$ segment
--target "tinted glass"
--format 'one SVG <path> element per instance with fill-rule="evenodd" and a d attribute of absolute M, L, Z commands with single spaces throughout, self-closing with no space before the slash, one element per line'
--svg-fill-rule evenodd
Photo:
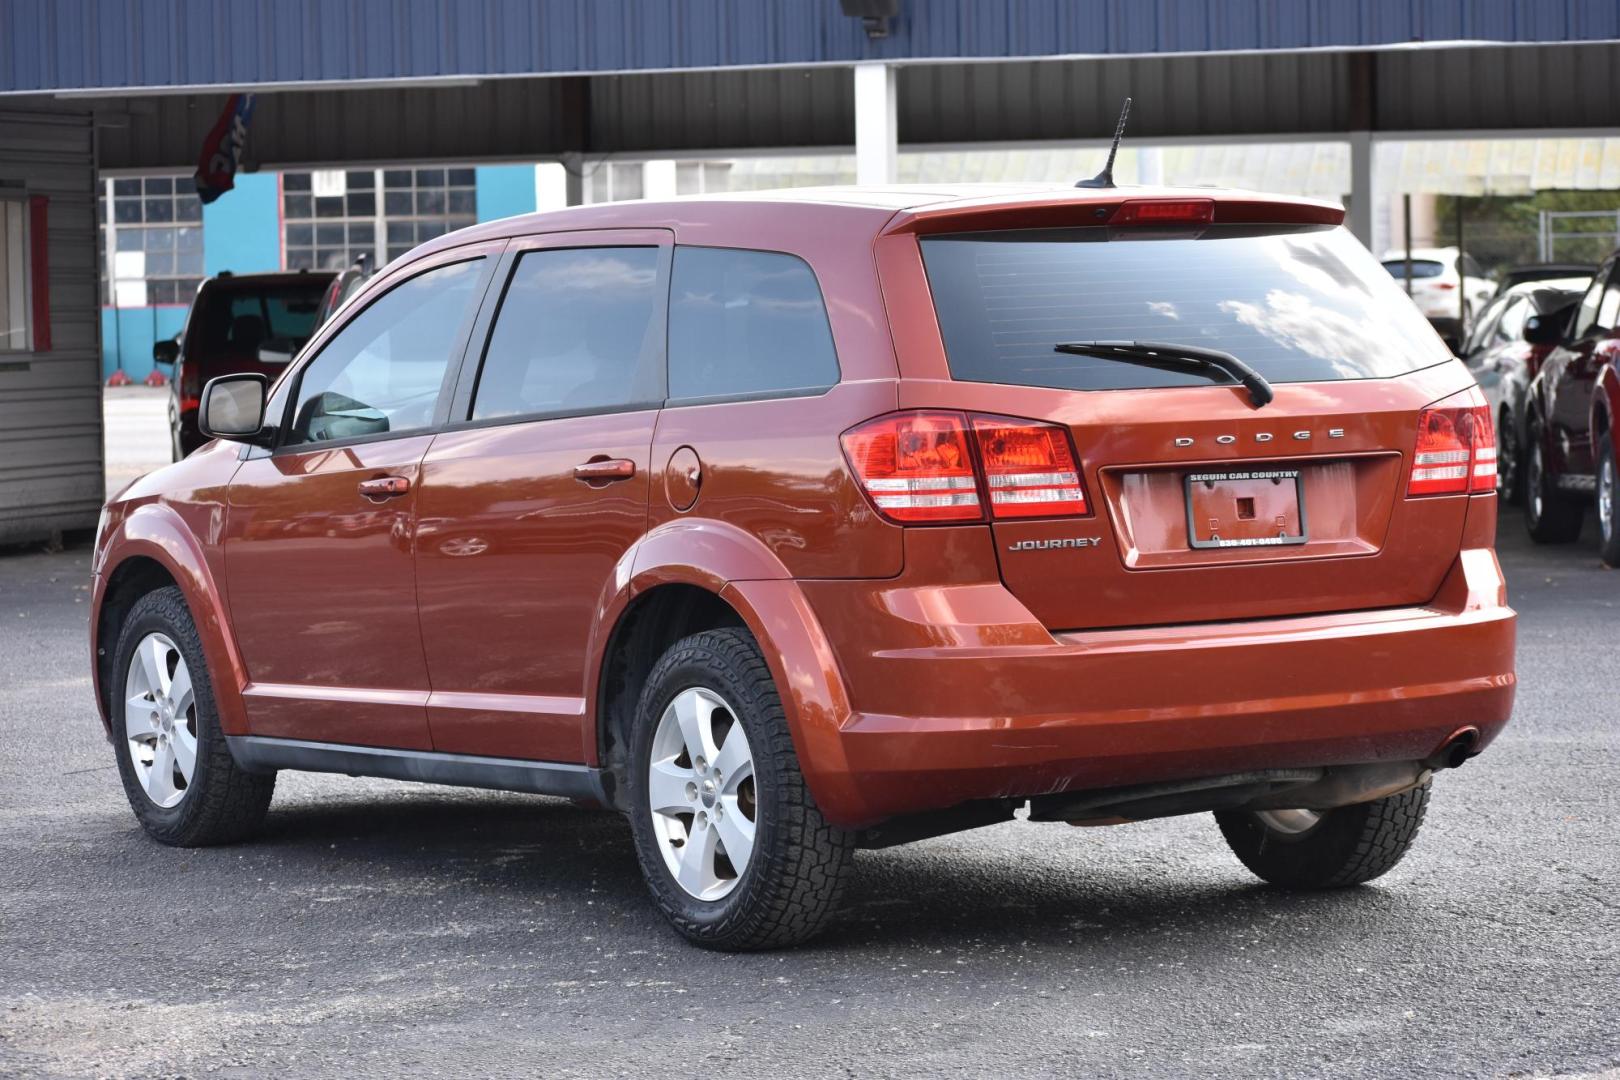
<path fill-rule="evenodd" d="M 658 300 L 658 249 L 653 247 L 532 250 L 519 258 L 495 321 L 474 399 L 473 419 L 540 413 L 577 413 L 652 402 L 660 397 L 657 341 L 652 326 Z"/>
<path fill-rule="evenodd" d="M 185 349 L 194 360 L 222 356 L 255 360 L 261 347 L 291 356 L 313 335 L 327 278 L 316 276 L 307 283 L 246 288 L 221 283 L 218 278 L 202 290 L 186 330 Z"/>
<path fill-rule="evenodd" d="M 472 310 L 483 264 L 481 259 L 438 267 L 412 278 L 383 295 L 346 323 L 303 371 L 290 443 L 316 442 L 422 429 L 431 423 L 445 373 Z"/>
<path fill-rule="evenodd" d="M 1444 362 L 1451 356 L 1403 291 L 1347 232 L 1339 228 L 1214 226 L 1195 234 L 1099 228 L 953 235 L 922 240 L 921 245 L 953 377 L 964 380 L 1085 390 L 1208 384 L 1211 380 L 1197 372 L 1165 371 L 1101 358 L 1057 353 L 1058 343 L 1122 340 L 1189 344 L 1234 353 L 1274 382 L 1295 382 L 1385 377 Z"/>
<path fill-rule="evenodd" d="M 824 389 L 838 382 L 839 369 L 823 298 L 813 272 L 803 260 L 787 254 L 731 249 L 678 247 L 675 253 L 669 324 L 669 396 L 680 399 Z"/>
<path fill-rule="evenodd" d="M 1442 275 L 1444 269 L 1442 264 L 1436 261 L 1413 259 L 1412 264 L 1412 276 L 1413 280 L 1438 277 Z M 1390 260 L 1384 262 L 1383 266 L 1393 276 L 1398 279 L 1405 280 L 1405 260 Z"/>

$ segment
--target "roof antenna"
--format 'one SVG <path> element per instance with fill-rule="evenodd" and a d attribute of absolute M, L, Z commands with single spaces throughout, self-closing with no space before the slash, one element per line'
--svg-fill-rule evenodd
<path fill-rule="evenodd" d="M 1095 177 L 1077 182 L 1075 188 L 1112 188 L 1116 186 L 1113 177 L 1113 170 L 1115 159 L 1125 128 L 1132 101 L 1128 96 L 1124 101 L 1107 159 L 1103 168 Z"/>

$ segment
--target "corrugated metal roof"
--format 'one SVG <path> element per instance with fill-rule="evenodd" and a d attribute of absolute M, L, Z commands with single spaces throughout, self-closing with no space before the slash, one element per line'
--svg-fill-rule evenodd
<path fill-rule="evenodd" d="M 931 60 L 1392 47 L 1418 42 L 1475 41 L 1505 43 L 1601 41 L 1620 38 L 1620 1 L 1601 0 L 906 0 L 888 38 L 870 41 L 856 20 L 844 16 L 834 0 L 195 0 L 0 0 L 0 93 L 131 87 L 232 86 L 320 81 L 539 75 L 720 67 L 848 63 L 864 59 Z"/>

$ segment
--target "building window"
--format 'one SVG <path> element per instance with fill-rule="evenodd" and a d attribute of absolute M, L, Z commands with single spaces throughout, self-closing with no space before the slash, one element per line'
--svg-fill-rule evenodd
<path fill-rule="evenodd" d="M 202 208 L 188 177 L 150 176 L 103 180 L 100 202 L 103 302 L 120 307 L 141 307 L 190 303 L 204 275 Z"/>
<path fill-rule="evenodd" d="M 731 190 L 730 178 L 733 164 L 729 162 L 679 162 L 676 166 L 676 195 L 693 195 L 719 193 Z"/>
<path fill-rule="evenodd" d="M 640 199 L 644 197 L 644 162 L 613 162 L 601 161 L 587 172 L 585 188 L 586 201 L 592 204 Z"/>
<path fill-rule="evenodd" d="M 474 168 L 432 168 L 287 172 L 281 176 L 284 264 L 289 269 L 343 270 L 364 253 L 379 267 L 419 244 L 476 222 L 477 212 Z"/>
<path fill-rule="evenodd" d="M 27 203 L 21 199 L 0 199 L 0 352 L 25 351 L 30 348 L 28 321 L 29 302 L 27 274 L 29 255 L 27 231 Z"/>

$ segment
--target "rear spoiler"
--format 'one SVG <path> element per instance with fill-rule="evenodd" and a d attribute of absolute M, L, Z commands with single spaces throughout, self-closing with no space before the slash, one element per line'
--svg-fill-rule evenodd
<path fill-rule="evenodd" d="M 1127 188 L 1077 193 L 1067 188 L 1048 199 L 974 200 L 930 205 L 896 213 L 882 233 L 936 234 L 950 232 L 1079 227 L 1150 223 L 1149 215 L 1136 212 L 1149 207 L 1199 207 L 1195 215 L 1190 209 L 1183 221 L 1204 224 L 1342 225 L 1346 213 L 1335 204 L 1297 198 L 1252 196 L 1224 197 L 1194 190 L 1163 195 L 1132 195 Z M 1155 223 L 1174 224 L 1174 218 L 1159 217 Z"/>

